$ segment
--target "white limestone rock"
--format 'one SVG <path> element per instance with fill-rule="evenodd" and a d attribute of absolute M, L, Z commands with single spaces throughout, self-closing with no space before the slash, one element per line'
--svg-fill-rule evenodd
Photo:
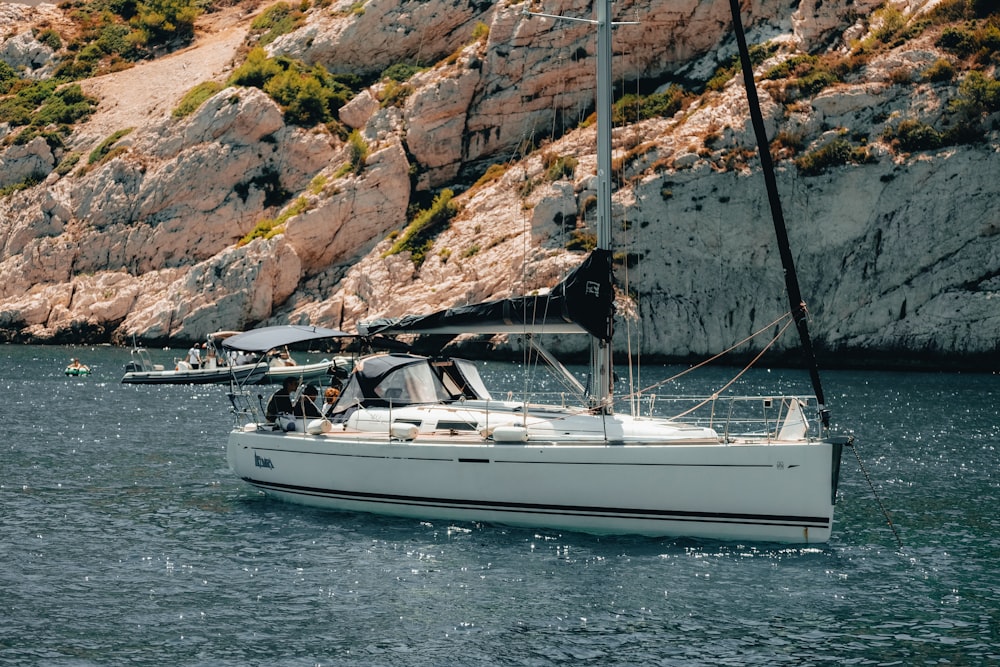
<path fill-rule="evenodd" d="M 341 122 L 350 127 L 356 129 L 364 128 L 368 121 L 379 108 L 380 104 L 369 89 L 362 91 L 353 98 L 340 109 L 338 113 Z"/>
<path fill-rule="evenodd" d="M 36 40 L 30 31 L 25 31 L 0 41 L 0 61 L 4 61 L 14 69 L 20 71 L 29 78 L 38 78 L 44 73 L 51 69 L 54 53 L 52 48 Z M 1 19 L 0 24 L 7 25 Z"/>
<path fill-rule="evenodd" d="M 479 5 L 461 0 L 438 0 L 422 1 L 372 0 L 364 4 L 363 10 L 357 12 L 354 0 L 340 0 L 326 10 L 310 12 L 305 27 L 280 37 L 267 47 L 271 53 L 289 55 L 303 59 L 308 63 L 336 63 L 335 70 L 368 75 L 378 75 L 391 65 L 403 62 L 433 63 L 453 52 L 462 45 L 471 41 L 473 25 L 478 20 L 489 24 L 493 6 L 487 3 Z"/>
<path fill-rule="evenodd" d="M 461 69 L 452 76 L 439 76 L 415 77 L 417 83 L 425 81 L 409 99 L 405 107 L 406 141 L 412 155 L 428 172 L 424 176 L 428 185 L 448 182 L 456 176 L 466 156 L 464 148 L 467 134 L 467 112 L 481 81 L 476 70 Z"/>
<path fill-rule="evenodd" d="M 593 110 L 593 37 L 590 26 L 522 15 L 521 4 L 476 6 L 451 0 L 397 3 L 379 0 L 356 13 L 346 1 L 309 10 L 307 24 L 268 47 L 338 71 L 377 76 L 391 62 L 431 64 L 407 83 L 415 90 L 399 107 L 378 103 L 386 83 L 376 83 L 341 110 L 340 120 L 363 134 L 371 152 L 361 173 L 333 179 L 347 161 L 347 147 L 326 128 L 307 130 L 284 125 L 280 108 L 259 90 L 229 87 L 185 119 L 155 113 L 115 145 L 114 157 L 60 177 L 52 168 L 64 155 L 38 143 L 3 149 L 3 181 L 41 166 L 45 183 L 0 198 L 0 337 L 18 340 L 55 340 L 84 331 L 125 343 L 133 333 L 149 340 L 202 339 L 210 330 L 289 321 L 348 327 L 360 320 L 418 312 L 549 288 L 583 256 L 565 249 L 570 224 L 592 225 L 594 126 L 583 123 Z M 918 77 L 940 55 L 929 39 L 877 53 L 856 82 L 831 86 L 812 99 L 785 104 L 777 81 L 759 86 L 767 133 L 799 134 L 805 151 L 836 136 L 867 148 L 870 163 L 835 166 L 816 176 L 804 176 L 784 154 L 778 162 L 778 185 L 817 342 L 823 350 L 852 352 L 914 350 L 947 357 L 996 352 L 999 232 L 995 129 L 981 143 L 907 155 L 891 152 L 882 132 L 906 118 L 942 124 L 958 82 L 922 83 Z M 681 356 L 713 352 L 774 321 L 788 309 L 740 77 L 671 118 L 654 119 L 615 132 L 617 238 L 638 258 L 629 268 L 629 289 L 641 298 L 640 318 L 626 323 L 645 352 Z M 641 21 L 616 28 L 616 79 L 686 77 L 703 79 L 733 53 L 727 2 L 643 0 L 623 11 Z M 757 0 L 742 4 L 752 43 L 773 39 L 807 52 L 844 44 L 872 27 L 851 12 L 871 13 L 875 0 L 802 1 L 791 18 L 785 1 Z M 406 252 L 389 255 L 389 233 L 406 225 L 412 184 L 424 190 L 456 186 L 459 214 L 438 234 L 419 269 Z M 237 245 L 261 220 L 273 220 L 301 200 L 308 205 L 271 238 Z M 550 183 L 543 177 L 542 153 L 577 158 L 575 177 Z M 591 18 L 590 4 L 559 0 L 547 12 Z M 103 137 L 88 136 L 89 129 L 68 138 L 67 149 L 86 155 Z M 488 164 L 509 165 L 492 183 L 469 186 Z M 910 14 L 932 6 L 915 0 L 896 4 Z M 471 39 L 478 20 L 489 26 L 489 37 Z M 554 347 L 571 350 L 580 344 L 565 336 Z"/>
<path fill-rule="evenodd" d="M 22 145 L 12 145 L 5 148 L 0 153 L 0 189 L 25 182 L 29 179 L 41 180 L 51 172 L 55 165 L 55 161 L 52 151 L 43 137 L 39 136 Z"/>
<path fill-rule="evenodd" d="M 855 16 L 866 16 L 882 4 L 885 0 L 802 0 L 791 18 L 795 33 L 802 41 L 803 50 L 809 50 L 837 31 L 842 30 L 847 20 Z"/>
<path fill-rule="evenodd" d="M 395 140 L 370 155 L 361 175 L 341 177 L 327 184 L 325 189 L 332 194 L 319 200 L 314 207 L 288 220 L 285 228 L 284 239 L 295 251 L 307 273 L 316 273 L 329 266 L 351 261 L 368 251 L 391 230 L 405 226 L 410 193 L 408 161 L 399 141 Z M 335 163 L 334 171 L 341 166 Z"/>

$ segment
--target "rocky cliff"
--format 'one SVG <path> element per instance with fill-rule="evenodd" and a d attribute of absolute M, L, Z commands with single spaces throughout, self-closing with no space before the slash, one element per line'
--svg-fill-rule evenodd
<path fill-rule="evenodd" d="M 576 263 L 593 224 L 593 37 L 588 26 L 525 15 L 523 2 L 368 0 L 314 5 L 297 28 L 268 43 L 267 52 L 373 81 L 339 110 L 339 127 L 288 124 L 278 103 L 256 87 L 224 87 L 187 116 L 170 113 L 187 90 L 205 80 L 225 81 L 254 38 L 248 26 L 259 8 L 247 5 L 226 9 L 182 52 L 84 83 L 83 89 L 100 95 L 97 112 L 58 146 L 40 136 L 21 144 L 12 125 L 0 127 L 0 337 L 13 342 L 126 342 L 134 336 L 158 344 L 202 339 L 209 331 L 287 322 L 351 328 L 359 320 L 419 312 L 546 287 Z M 869 362 L 1000 369 L 1000 193 L 997 111 L 989 100 L 969 112 L 968 71 L 995 84 L 998 49 L 964 56 L 940 36 L 948 27 L 932 2 L 828 1 L 743 2 L 751 42 L 758 45 L 758 82 L 784 209 L 813 332 L 826 365 Z M 788 308 L 741 77 L 727 65 L 735 50 L 726 0 L 638 0 L 615 3 L 615 13 L 632 24 L 616 28 L 615 74 L 623 93 L 661 91 L 672 82 L 690 91 L 671 112 L 629 118 L 615 130 L 616 218 L 622 294 L 618 327 L 641 352 L 671 358 L 696 358 L 728 346 L 781 317 Z M 60 9 L 2 4 L 4 19 L 16 28 L 0 37 L 0 58 L 26 76 L 45 77 L 58 53 L 32 37 L 39 25 L 64 26 Z M 433 236 L 421 262 L 390 249 L 418 203 L 444 188 L 454 191 L 458 214 Z M 381 71 L 401 61 L 424 67 L 406 82 L 408 95 L 390 99 Z M 532 8 L 546 13 L 591 17 L 588 2 L 556 0 Z M 833 76 L 816 86 L 805 65 L 826 62 Z M 359 165 L 356 143 L 343 139 L 352 128 L 365 144 Z M 276 231 L 244 242 L 266 220 Z M 92 163 L 65 166 L 70 155 L 94 157 Z M 913 139 L 912 128 L 935 134 L 937 141 Z"/>

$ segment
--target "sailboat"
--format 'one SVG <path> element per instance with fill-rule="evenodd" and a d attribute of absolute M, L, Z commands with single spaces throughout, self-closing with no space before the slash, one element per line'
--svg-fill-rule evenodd
<path fill-rule="evenodd" d="M 332 409 L 319 419 L 269 422 L 263 418 L 260 398 L 231 393 L 236 419 L 226 447 L 229 467 L 246 483 L 278 499 L 331 510 L 366 512 L 435 521 L 467 521 L 602 534 L 625 534 L 789 543 L 823 543 L 831 537 L 842 450 L 851 438 L 829 434 L 828 414 L 816 382 L 817 396 L 711 397 L 702 402 L 709 416 L 663 417 L 615 412 L 612 356 L 614 301 L 611 238 L 611 39 L 610 0 L 597 0 L 595 21 L 598 44 L 598 246 L 577 269 L 547 293 L 453 308 L 441 312 L 361 323 L 356 334 L 365 340 L 402 334 L 506 333 L 523 337 L 533 349 L 557 368 L 565 370 L 538 341 L 541 334 L 588 335 L 592 342 L 590 387 L 579 387 L 589 398 L 583 405 L 547 404 L 492 395 L 472 360 L 401 353 L 376 354 L 359 359 Z M 226 348 L 256 352 L 315 337 L 355 335 L 309 327 L 278 327 L 254 338 L 254 331 L 226 339 Z M 796 317 L 801 334 L 805 317 Z M 567 382 L 581 384 L 566 371 Z"/>

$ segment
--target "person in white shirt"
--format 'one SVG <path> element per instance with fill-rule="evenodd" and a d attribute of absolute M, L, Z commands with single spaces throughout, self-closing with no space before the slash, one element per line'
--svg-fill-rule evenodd
<path fill-rule="evenodd" d="M 216 353 L 214 348 L 207 348 L 207 355 L 204 366 L 207 369 L 215 369 L 218 367 Z"/>
<path fill-rule="evenodd" d="M 199 345 L 196 343 L 189 349 L 187 360 L 192 369 L 199 369 L 201 364 L 201 354 Z"/>

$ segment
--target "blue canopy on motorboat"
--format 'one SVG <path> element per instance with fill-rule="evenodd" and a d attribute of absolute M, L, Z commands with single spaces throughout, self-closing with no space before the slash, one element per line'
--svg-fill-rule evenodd
<path fill-rule="evenodd" d="M 302 342 L 332 338 L 354 337 L 355 335 L 340 330 L 308 325 L 279 325 L 256 329 L 235 335 L 225 339 L 222 344 L 224 348 L 248 352 L 262 353 L 280 347 Z"/>
<path fill-rule="evenodd" d="M 427 315 L 376 320 L 359 324 L 358 329 L 362 335 L 409 333 L 414 334 L 509 333 L 587 333 L 603 341 L 611 341 L 614 309 L 614 294 L 611 280 L 612 272 L 612 256 L 609 250 L 596 249 L 560 283 L 546 294 L 523 296 L 452 308 Z"/>

